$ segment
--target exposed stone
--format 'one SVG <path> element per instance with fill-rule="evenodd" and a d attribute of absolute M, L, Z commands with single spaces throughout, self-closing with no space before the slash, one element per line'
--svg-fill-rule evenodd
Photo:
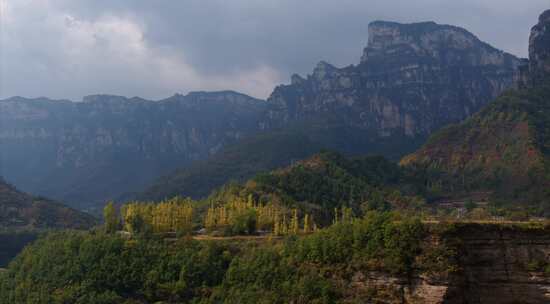
<path fill-rule="evenodd" d="M 341 118 L 341 125 L 357 130 L 374 143 L 379 138 L 404 137 L 410 140 L 423 138 L 442 126 L 462 120 L 475 112 L 517 81 L 519 77 L 518 69 L 524 61 L 494 48 L 483 42 L 467 31 L 457 27 L 429 22 L 411 24 L 377 21 L 370 24 L 368 44 L 361 59 L 361 65 L 338 68 L 321 61 L 306 79 L 293 77 L 292 84 L 277 87 L 268 100 L 270 108 L 264 126 L 279 127 L 294 122 L 301 122 L 328 115 Z M 357 152 L 362 153 L 370 152 L 365 147 L 357 146 Z"/>
<path fill-rule="evenodd" d="M 228 91 L 224 92 L 194 92 L 185 96 L 178 94 L 164 100 L 156 101 L 107 95 L 94 95 L 85 97 L 82 102 L 56 101 L 45 99 L 11 98 L 0 102 L 0 144 L 2 148 L 0 174 L 26 191 L 77 204 L 82 207 L 84 202 L 103 204 L 106 200 L 115 199 L 123 192 L 137 191 L 149 184 L 153 179 L 178 167 L 216 152 L 221 146 L 235 141 L 258 130 L 258 121 L 265 108 L 265 102 L 242 94 Z"/>
<path fill-rule="evenodd" d="M 544 270 L 544 265 L 550 265 L 550 234 L 547 229 L 526 230 L 494 224 L 485 225 L 471 224 L 461 228 L 451 237 L 456 238 L 458 246 L 456 253 L 459 271 L 448 276 L 439 277 L 435 274 L 426 274 L 420 269 L 414 272 L 411 277 L 401 277 L 379 272 L 356 273 L 351 280 L 350 297 L 365 294 L 369 289 L 379 303 L 428 303 L 437 304 L 442 303 L 497 304 L 516 303 L 541 304 L 550 302 L 550 273 Z"/>
<path fill-rule="evenodd" d="M 537 84 L 546 77 L 550 76 L 550 10 L 546 11 L 540 15 L 538 24 L 532 28 L 529 43 L 529 72 L 531 81 L 533 84 Z"/>
<path fill-rule="evenodd" d="M 468 31 L 458 27 L 447 25 L 440 25 L 433 22 L 425 22 L 413 24 L 403 24 L 391 22 L 377 21 L 370 24 L 369 29 L 369 45 L 365 48 L 361 63 L 378 60 L 381 56 L 387 62 L 391 58 L 401 57 L 405 55 L 416 65 L 415 57 L 421 57 L 450 65 L 476 66 L 517 64 L 517 59 L 509 54 L 499 51 L 484 43 Z"/>
<path fill-rule="evenodd" d="M 304 82 L 305 80 L 304 78 L 297 74 L 293 74 L 291 77 L 291 84 L 298 85 Z"/>

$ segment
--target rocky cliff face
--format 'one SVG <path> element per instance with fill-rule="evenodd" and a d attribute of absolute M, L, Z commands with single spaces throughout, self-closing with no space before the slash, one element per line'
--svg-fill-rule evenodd
<path fill-rule="evenodd" d="M 264 108 L 265 102 L 234 92 L 218 92 L 214 93 L 196 92 L 185 96 L 177 95 L 157 102 L 136 98 L 102 95 L 89 96 L 78 102 L 15 98 L 0 101 L 0 118 L 1 174 L 27 191 L 74 203 L 79 201 L 98 202 L 114 198 L 122 192 L 137 190 L 159 175 L 173 168 L 214 153 L 225 144 L 235 141 L 257 129 L 258 119 Z"/>
<path fill-rule="evenodd" d="M 453 271 L 436 273 L 419 269 L 409 277 L 399 277 L 377 272 L 367 273 L 357 273 L 352 280 L 349 292 L 356 295 L 363 293 L 370 294 L 384 303 L 421 303 L 425 304 L 454 303 L 486 304 L 495 303 L 503 304 L 510 303 L 550 303 L 550 236 L 548 228 L 534 229 L 512 225 L 508 226 L 495 224 L 464 224 L 452 233 L 441 238 L 437 237 L 429 241 L 435 248 L 442 242 L 451 242 L 452 253 L 450 257 L 454 262 Z"/>
<path fill-rule="evenodd" d="M 377 21 L 370 24 L 368 45 L 365 49 L 359 65 L 339 68 L 321 61 L 311 74 L 304 78 L 294 74 L 291 85 L 278 86 L 268 100 L 270 106 L 266 125 L 277 126 L 329 115 L 341 124 L 361 131 L 360 136 L 381 139 L 399 136 L 404 137 L 404 141 L 426 136 L 446 124 L 459 121 L 474 113 L 507 88 L 512 86 L 517 75 L 517 68 L 525 62 L 515 57 L 498 50 L 482 42 L 472 34 L 461 28 L 429 22 L 410 24 Z"/>
<path fill-rule="evenodd" d="M 369 42 L 359 65 L 339 69 L 322 61 L 306 79 L 294 74 L 291 85 L 277 86 L 267 103 L 235 92 L 193 93 L 186 96 L 178 95 L 156 102 L 135 98 L 100 95 L 86 97 L 81 103 L 43 99 L 32 100 L 17 98 L 0 101 L 0 116 L 1 174 L 23 190 L 76 204 L 99 203 L 116 198 L 123 193 L 138 191 L 158 177 L 195 160 L 204 159 L 215 153 L 223 146 L 260 131 L 273 132 L 276 128 L 288 133 L 298 130 L 316 145 L 351 153 L 377 153 L 396 158 L 417 148 L 431 132 L 446 124 L 464 119 L 514 83 L 521 60 L 493 48 L 463 29 L 432 23 L 403 24 L 377 21 L 369 26 Z M 298 153 L 288 159 L 305 156 Z"/>
<path fill-rule="evenodd" d="M 536 85 L 542 81 L 550 75 L 550 10 L 548 10 L 540 15 L 538 24 L 532 28 L 529 43 L 529 72 L 531 84 Z"/>

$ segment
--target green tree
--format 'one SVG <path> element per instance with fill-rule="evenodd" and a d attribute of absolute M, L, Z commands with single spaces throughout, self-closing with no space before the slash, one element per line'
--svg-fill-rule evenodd
<path fill-rule="evenodd" d="M 104 207 L 103 211 L 104 221 L 104 227 L 106 232 L 108 233 L 112 233 L 116 232 L 119 228 L 120 224 L 120 220 L 116 211 L 116 209 L 113 203 L 114 202 L 110 202 Z"/>

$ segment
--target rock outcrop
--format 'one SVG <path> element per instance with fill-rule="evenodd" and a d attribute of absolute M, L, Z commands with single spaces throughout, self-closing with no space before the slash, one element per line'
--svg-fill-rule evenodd
<path fill-rule="evenodd" d="M 447 124 L 460 121 L 477 111 L 507 88 L 513 86 L 519 66 L 524 65 L 524 61 L 496 49 L 481 41 L 472 34 L 461 28 L 429 22 L 411 24 L 377 21 L 370 24 L 368 43 L 359 65 L 342 68 L 337 68 L 325 62 L 320 62 L 311 74 L 304 78 L 294 74 L 291 84 L 277 87 L 269 99 L 268 125 L 277 126 L 329 115 L 343 125 L 362 131 L 360 136 L 376 140 L 402 135 L 406 140 L 425 136 Z"/>
<path fill-rule="evenodd" d="M 438 304 L 443 303 L 496 304 L 519 303 L 540 304 L 550 302 L 550 234 L 547 227 L 534 229 L 519 225 L 479 224 L 464 224 L 449 235 L 431 240 L 433 247 L 443 241 L 452 243 L 454 266 L 452 273 L 435 273 L 419 269 L 408 277 L 401 277 L 379 272 L 358 273 L 352 278 L 349 290 L 351 296 L 366 294 L 385 303 L 420 303 Z"/>
<path fill-rule="evenodd" d="M 538 24 L 532 28 L 529 43 L 529 78 L 532 85 L 538 84 L 550 75 L 550 10 L 548 10 L 540 15 Z"/>

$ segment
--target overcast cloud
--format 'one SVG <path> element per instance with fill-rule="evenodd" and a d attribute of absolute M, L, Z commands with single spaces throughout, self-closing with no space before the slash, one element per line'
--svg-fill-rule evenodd
<path fill-rule="evenodd" d="M 275 85 L 287 82 L 292 73 L 308 74 L 319 60 L 324 60 L 340 66 L 357 63 L 367 40 L 367 23 L 378 19 L 402 22 L 433 21 L 464 27 L 494 46 L 519 56 L 527 56 L 528 32 L 542 10 L 550 8 L 549 0 L 331 0 L 182 0 L 178 1 L 126 0 L 0 0 L 1 13 L 0 44 L 0 98 L 17 95 L 29 97 L 44 96 L 77 100 L 88 94 L 103 93 L 159 99 L 177 93 L 185 93 L 195 90 L 214 90 L 231 89 L 262 98 L 267 97 Z"/>

